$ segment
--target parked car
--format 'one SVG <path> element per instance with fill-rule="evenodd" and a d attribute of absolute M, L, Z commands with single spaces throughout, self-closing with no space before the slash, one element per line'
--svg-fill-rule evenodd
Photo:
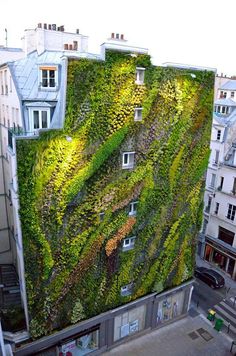
<path fill-rule="evenodd" d="M 203 267 L 197 267 L 195 270 L 194 275 L 201 280 L 207 284 L 212 288 L 220 288 L 224 287 L 225 283 L 223 276 L 222 276 L 217 272 L 211 269 L 210 269 Z"/>

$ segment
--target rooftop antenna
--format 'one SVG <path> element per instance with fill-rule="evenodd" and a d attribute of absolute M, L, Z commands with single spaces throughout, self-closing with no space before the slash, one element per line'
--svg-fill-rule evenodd
<path fill-rule="evenodd" d="M 5 40 L 6 48 L 8 45 L 8 32 L 6 28 L 5 29 Z"/>

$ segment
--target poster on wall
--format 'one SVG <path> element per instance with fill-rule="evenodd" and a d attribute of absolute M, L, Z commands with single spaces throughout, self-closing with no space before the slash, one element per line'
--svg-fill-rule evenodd
<path fill-rule="evenodd" d="M 121 326 L 121 338 L 129 335 L 129 324 L 124 324 L 126 325 Z"/>
<path fill-rule="evenodd" d="M 130 333 L 134 333 L 139 331 L 139 320 L 135 320 L 129 324 L 129 329 Z"/>

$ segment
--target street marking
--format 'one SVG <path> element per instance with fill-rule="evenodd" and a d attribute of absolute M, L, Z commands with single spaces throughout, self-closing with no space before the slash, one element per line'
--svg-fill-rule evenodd
<path fill-rule="evenodd" d="M 227 318 L 231 321 L 235 323 L 236 321 L 236 319 L 234 318 L 223 310 L 219 305 L 215 305 L 214 308 L 216 311 L 217 316 L 218 316 L 228 325 L 230 322 L 224 319 L 225 318 L 221 316 L 221 314 Z M 236 328 L 234 326 L 230 325 L 230 330 L 234 332 L 235 334 L 236 332 Z M 220 314 L 217 313 L 217 309 L 218 310 Z"/>
<path fill-rule="evenodd" d="M 235 322 L 236 320 L 236 309 L 235 309 L 228 305 L 225 301 L 221 301 L 219 304 L 223 305 L 223 306 L 234 314 L 235 314 Z"/>

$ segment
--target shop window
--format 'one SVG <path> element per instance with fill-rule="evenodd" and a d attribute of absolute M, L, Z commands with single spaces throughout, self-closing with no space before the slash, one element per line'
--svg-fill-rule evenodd
<path fill-rule="evenodd" d="M 145 83 L 144 82 L 144 78 L 145 68 L 139 67 L 137 67 L 136 70 L 136 79 L 135 83 L 140 85 L 141 84 Z"/>
<path fill-rule="evenodd" d="M 228 206 L 227 219 L 234 221 L 236 209 L 236 206 L 231 204 L 228 204 Z"/>
<path fill-rule="evenodd" d="M 164 298 L 163 300 L 159 302 L 158 306 L 157 317 L 157 325 L 160 324 L 177 317 L 182 314 L 184 305 L 184 299 L 185 293 L 186 292 L 182 291 Z"/>
<path fill-rule="evenodd" d="M 68 343 L 65 343 L 59 347 L 59 356 L 69 355 L 72 356 L 80 356 L 91 353 L 92 352 L 98 349 L 99 345 L 99 330 L 95 330 L 95 331 L 90 332 L 67 342 Z"/>
<path fill-rule="evenodd" d="M 224 228 L 220 226 L 219 227 L 219 232 L 218 236 L 219 240 L 223 241 L 228 244 L 232 246 L 233 245 L 234 237 L 235 234 L 231 231 Z"/>
<path fill-rule="evenodd" d="M 134 121 L 142 121 L 142 112 L 143 108 L 135 108 Z"/>
<path fill-rule="evenodd" d="M 127 238 L 126 237 L 123 241 L 123 246 L 122 250 L 125 251 L 127 251 L 134 248 L 135 242 L 136 237 L 134 235 L 133 237 Z"/>
<path fill-rule="evenodd" d="M 125 152 L 124 154 L 123 152 L 122 161 L 122 168 L 125 169 L 129 169 L 134 167 L 134 160 L 135 152 Z"/>
<path fill-rule="evenodd" d="M 115 317 L 114 324 L 114 341 L 116 341 L 120 339 L 128 336 L 138 332 L 144 329 L 145 325 L 146 313 L 146 305 L 142 305 L 142 306 L 134 308 L 122 314 Z"/>
<path fill-rule="evenodd" d="M 129 216 L 135 216 L 137 213 L 137 206 L 138 202 L 136 200 L 135 202 L 131 202 L 129 205 Z"/>

